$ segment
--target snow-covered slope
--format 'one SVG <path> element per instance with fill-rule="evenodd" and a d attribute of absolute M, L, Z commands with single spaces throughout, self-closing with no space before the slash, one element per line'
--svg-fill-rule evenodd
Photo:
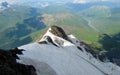
<path fill-rule="evenodd" d="M 37 74 L 40 75 L 120 75 L 120 67 L 117 66 L 109 62 L 102 62 L 99 60 L 93 57 L 91 53 L 86 51 L 85 46 L 86 45 L 81 44 L 81 42 L 76 38 L 72 35 L 67 36 L 67 38 L 70 40 L 67 40 L 59 36 L 55 36 L 61 33 L 55 34 L 51 32 L 52 28 L 49 28 L 45 35 L 42 38 L 39 42 L 29 44 L 19 47 L 19 49 L 24 49 L 23 55 L 18 55 L 20 59 L 21 60 L 17 60 L 18 62 L 30 65 L 33 65 L 36 69 Z"/>

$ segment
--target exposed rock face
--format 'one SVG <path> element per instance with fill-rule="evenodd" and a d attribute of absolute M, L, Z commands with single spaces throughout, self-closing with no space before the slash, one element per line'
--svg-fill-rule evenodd
<path fill-rule="evenodd" d="M 36 72 L 35 68 L 31 65 L 26 65 L 22 64 L 15 62 L 17 61 L 15 60 L 20 58 L 15 54 L 21 54 L 23 53 L 21 52 L 25 50 L 20 50 L 17 48 L 7 51 L 3 50 L 0 49 L 0 75 L 37 75 Z"/>
<path fill-rule="evenodd" d="M 93 48 L 89 45 L 84 42 L 79 42 L 84 45 L 85 45 L 84 49 L 85 48 L 87 52 L 90 52 L 95 58 L 96 56 L 96 52 L 95 54 L 94 48 Z"/>
<path fill-rule="evenodd" d="M 68 40 L 68 38 L 66 34 L 63 29 L 57 26 L 53 26 L 52 25 L 51 30 L 50 32 L 57 36 L 65 39 Z"/>

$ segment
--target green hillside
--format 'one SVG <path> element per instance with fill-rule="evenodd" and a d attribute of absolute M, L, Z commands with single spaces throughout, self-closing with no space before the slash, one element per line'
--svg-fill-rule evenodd
<path fill-rule="evenodd" d="M 91 7 L 80 12 L 79 11 L 79 15 L 81 15 L 87 22 L 88 20 L 88 22 L 91 26 L 91 28 L 92 26 L 94 30 L 99 32 L 100 33 L 105 33 L 110 35 L 115 34 L 119 32 L 120 32 L 120 20 L 119 22 L 120 18 L 120 12 L 119 14 L 120 11 L 112 9 L 108 7 L 102 6 L 95 6 L 97 7 L 93 6 L 95 7 Z"/>
<path fill-rule="evenodd" d="M 0 38 L 1 42 L 0 44 L 0 48 L 7 48 L 5 47 L 11 48 L 15 47 L 32 42 L 39 40 L 40 36 L 44 34 L 45 30 L 49 27 L 53 25 L 56 25 L 61 27 L 69 34 L 73 34 L 78 38 L 81 40 L 82 40 L 94 47 L 102 48 L 102 44 L 98 41 L 102 39 L 99 37 L 103 34 L 106 34 L 111 36 L 120 32 L 120 12 L 118 9 L 120 8 L 110 8 L 109 6 L 103 5 L 94 5 L 86 8 L 82 8 L 82 10 L 78 8 L 77 9 L 77 11 L 73 11 L 76 10 L 76 9 L 70 9 L 72 8 L 68 6 L 63 4 L 64 5 L 53 5 L 40 9 L 33 8 L 25 6 L 15 6 L 2 12 L 0 12 Z"/>
<path fill-rule="evenodd" d="M 40 12 L 39 14 L 38 9 L 24 6 L 14 6 L 1 12 L 0 13 L 0 40 L 1 40 L 0 44 L 0 48 L 4 48 L 7 49 L 16 47 L 22 45 L 29 43 L 36 39 L 37 38 L 34 38 L 31 36 L 35 33 L 38 31 L 39 31 L 45 28 L 47 26 L 40 20 L 44 19 L 40 16 Z M 32 35 L 30 35 L 31 33 Z"/>
<path fill-rule="evenodd" d="M 32 10 L 28 7 L 24 7 L 20 6 L 22 7 L 16 6 L 5 10 L 1 12 L 0 13 L 0 29 L 1 27 L 0 32 L 10 27 L 16 26 L 14 25 L 18 22 L 22 22 L 23 19 L 28 18 L 31 16 L 29 14 L 31 13 L 28 11 Z"/>
<path fill-rule="evenodd" d="M 94 6 L 90 7 L 81 11 L 79 11 L 79 13 L 85 16 L 90 17 L 98 18 L 109 17 L 111 13 L 110 8 L 107 6 Z"/>

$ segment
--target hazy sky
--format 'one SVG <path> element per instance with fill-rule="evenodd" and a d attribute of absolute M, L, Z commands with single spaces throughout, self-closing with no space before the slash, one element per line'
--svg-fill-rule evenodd
<path fill-rule="evenodd" d="M 0 0 L 0 2 L 6 1 L 12 3 L 16 2 L 18 0 Z M 19 1 L 20 1 L 21 0 L 19 0 Z"/>
<path fill-rule="evenodd" d="M 79 3 L 77 2 L 82 3 L 90 2 L 97 1 L 110 1 L 114 2 L 112 1 L 117 2 L 119 1 L 120 3 L 120 0 L 65 0 L 66 1 L 71 1 L 75 2 Z M 60 0 L 0 0 L 0 2 L 6 1 L 12 3 L 21 2 L 26 1 L 30 2 L 28 1 L 62 1 Z M 63 1 L 65 1 L 63 0 L 61 0 Z"/>
<path fill-rule="evenodd" d="M 120 2 L 120 0 L 74 0 L 74 2 L 79 3 L 84 3 L 91 2 L 104 1 L 116 2 Z"/>

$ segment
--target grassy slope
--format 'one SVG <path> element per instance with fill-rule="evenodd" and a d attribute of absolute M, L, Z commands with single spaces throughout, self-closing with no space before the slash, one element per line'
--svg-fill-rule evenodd
<path fill-rule="evenodd" d="M 7 29 L 7 28 L 15 26 L 16 23 L 18 22 L 22 22 L 24 18 L 25 19 L 31 16 L 29 14 L 30 8 L 28 7 L 24 7 L 20 6 L 22 7 L 16 6 L 16 7 L 10 8 L 5 10 L 0 13 L 0 32 L 2 32 L 2 31 Z"/>
<path fill-rule="evenodd" d="M 15 40 L 11 38 L 7 38 L 7 36 L 5 36 L 5 35 L 7 31 L 8 30 L 12 27 L 17 27 L 15 26 L 17 22 L 22 22 L 23 20 L 24 19 L 30 17 L 27 15 L 29 12 L 28 13 L 29 9 L 24 7 L 12 7 L 14 8 L 10 8 L 5 10 L 0 13 L 0 21 L 1 19 L 0 24 L 0 39 L 1 41 L 0 46 L 1 48 L 5 48 L 5 46 L 8 46 L 8 49 L 10 47 L 14 47 L 10 45 L 13 43 L 11 42 L 15 41 Z"/>
<path fill-rule="evenodd" d="M 37 10 L 35 9 L 30 7 L 22 6 L 15 6 L 13 7 L 12 7 L 3 11 L 4 12 L 0 12 L 0 21 L 1 19 L 0 24 L 0 48 L 6 48 L 4 49 L 8 48 L 7 49 L 16 47 L 22 45 L 29 43 L 33 41 L 35 41 L 35 40 L 38 36 L 35 35 L 39 32 L 40 32 L 42 27 L 41 26 L 45 24 L 40 21 L 41 19 L 38 18 L 40 17 L 35 16 L 37 12 L 35 11 L 34 10 Z M 24 21 L 29 21 L 28 23 L 26 22 Z M 29 22 L 30 22 L 32 23 L 29 24 Z M 33 14 L 33 11 L 35 12 Z M 39 15 L 38 13 L 37 15 Z"/>
<path fill-rule="evenodd" d="M 57 25 L 63 28 L 68 34 L 71 33 L 75 35 L 78 38 L 84 41 L 89 44 L 93 45 L 93 46 L 101 48 L 101 44 L 97 41 L 101 40 L 99 38 L 99 34 L 103 33 L 112 34 L 118 33 L 120 29 L 120 21 L 119 23 L 120 15 L 118 10 L 111 12 L 114 10 L 111 10 L 107 7 L 104 6 L 100 7 L 101 6 L 95 7 L 95 6 L 89 9 L 84 10 L 80 12 L 74 12 L 71 10 L 63 6 L 55 5 L 53 6 L 47 7 L 41 10 L 43 13 L 42 17 L 44 17 L 43 20 L 44 24 L 47 25 L 47 28 L 42 30 L 37 30 L 39 31 L 32 32 L 32 34 L 27 35 L 20 38 L 19 41 L 21 41 L 27 38 L 30 39 L 30 38 L 32 39 L 31 41 L 33 42 L 40 39 L 41 35 L 43 35 L 46 29 L 52 25 Z M 15 26 L 16 22 L 22 22 L 24 18 L 28 18 L 31 16 L 27 15 L 30 13 L 26 11 L 30 11 L 28 10 L 30 9 L 20 8 L 20 9 L 16 14 L 14 18 L 13 16 L 13 19 L 17 19 L 16 20 L 12 22 L 11 20 L 12 19 L 8 20 L 11 25 L 7 24 L 4 25 L 4 28 L 11 26 Z M 98 32 L 91 28 L 88 24 L 88 19 L 91 23 L 91 25 L 92 25 L 100 31 Z M 16 17 L 17 13 L 22 14 Z M 6 23 L 5 20 L 3 20 L 3 23 Z M 108 17 L 110 13 L 111 15 L 112 16 Z M 10 44 L 10 42 L 7 42 L 7 44 Z M 10 17 L 11 19 L 12 17 L 11 16 Z M 1 23 L 0 24 L 3 27 Z M 2 31 L 2 29 L 1 29 L 0 31 Z M 25 9 L 25 11 L 24 10 L 22 9 Z M 2 36 L 1 34 L 0 36 Z"/>
<path fill-rule="evenodd" d="M 91 22 L 91 25 L 97 29 L 99 29 L 97 30 L 101 33 L 106 33 L 110 35 L 112 34 L 116 34 L 116 33 L 120 32 L 120 20 L 119 22 L 120 18 L 120 13 L 117 12 L 120 12 L 120 11 L 116 10 L 112 10 L 111 8 L 103 6 L 98 6 L 100 7 L 96 7 L 92 8 L 94 7 L 83 10 L 85 11 L 80 12 L 80 15 L 82 15 L 82 17 Z"/>

